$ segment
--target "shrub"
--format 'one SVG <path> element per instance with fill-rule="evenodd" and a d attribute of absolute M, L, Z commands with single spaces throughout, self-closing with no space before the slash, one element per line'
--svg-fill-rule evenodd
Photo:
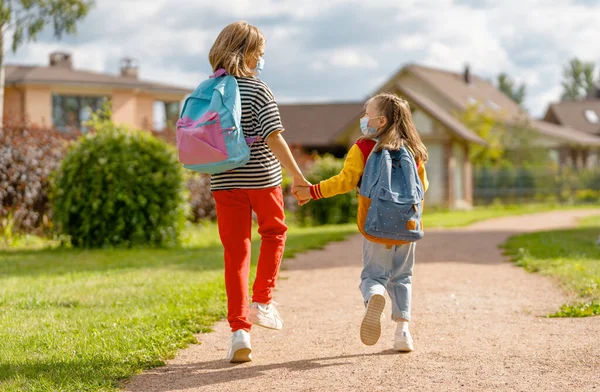
<path fill-rule="evenodd" d="M 216 209 L 210 188 L 210 175 L 197 173 L 185 169 L 185 180 L 188 191 L 188 200 L 190 209 L 187 218 L 189 221 L 196 223 L 207 219 L 212 220 L 216 220 Z"/>
<path fill-rule="evenodd" d="M 301 223 L 308 224 L 339 224 L 352 222 L 356 220 L 357 210 L 357 200 L 356 193 L 353 191 L 345 194 L 326 199 L 322 199 L 317 201 L 312 201 L 303 207 L 298 209 L 298 219 Z M 343 160 L 327 155 L 317 159 L 310 169 L 306 177 L 311 183 L 315 184 L 323 180 L 339 174 L 343 167 Z"/>
<path fill-rule="evenodd" d="M 20 124 L 5 123 L 4 128 L 0 127 L 0 228 L 6 228 L 10 225 L 12 231 L 39 234 L 51 226 L 51 211 L 48 196 L 48 183 L 50 174 L 59 164 L 66 152 L 70 141 L 76 138 L 80 134 L 68 134 L 52 129 Z"/>
<path fill-rule="evenodd" d="M 75 143 L 54 175 L 52 194 L 55 222 L 63 234 L 70 236 L 73 246 L 90 247 L 159 245 L 175 244 L 178 240 L 182 223 L 183 180 L 182 171 L 173 147 L 143 131 L 134 131 L 121 127 L 117 127 L 109 121 L 99 121 L 94 126 L 96 133 L 85 136 Z"/>

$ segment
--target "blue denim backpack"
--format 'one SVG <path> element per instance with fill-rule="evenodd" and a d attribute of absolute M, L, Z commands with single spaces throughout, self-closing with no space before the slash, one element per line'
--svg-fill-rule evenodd
<path fill-rule="evenodd" d="M 370 204 L 364 223 L 359 222 L 361 231 L 371 236 L 387 240 L 413 242 L 423 238 L 424 234 L 421 220 L 423 209 L 424 187 L 418 175 L 417 165 L 413 156 L 406 147 L 402 146 L 399 151 L 390 151 L 386 149 L 371 152 L 367 160 L 359 191 L 360 196 L 370 199 Z"/>

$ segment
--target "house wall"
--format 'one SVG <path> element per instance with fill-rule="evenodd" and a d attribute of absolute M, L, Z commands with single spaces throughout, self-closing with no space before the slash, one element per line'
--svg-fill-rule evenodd
<path fill-rule="evenodd" d="M 152 95 L 146 94 L 141 94 L 137 96 L 137 103 L 136 124 L 137 128 L 149 130 L 153 128 L 153 107 L 155 99 Z"/>
<path fill-rule="evenodd" d="M 22 90 L 16 88 L 10 87 L 6 87 L 4 91 L 4 117 L 10 122 L 20 122 L 24 120 L 23 103 L 23 99 L 24 95 Z"/>
<path fill-rule="evenodd" d="M 11 87 L 5 88 L 4 112 L 6 116 L 18 116 L 17 122 L 23 117 L 32 123 L 45 126 L 51 126 L 53 121 L 52 112 L 52 94 L 83 96 L 93 97 L 102 96 L 110 98 L 112 102 L 113 119 L 115 123 L 145 129 L 151 129 L 153 125 L 154 107 L 154 102 L 160 100 L 177 102 L 182 100 L 182 96 L 174 94 L 137 93 L 133 90 L 113 90 L 112 88 L 62 85 L 52 86 L 33 86 Z"/>
<path fill-rule="evenodd" d="M 138 106 L 136 97 L 129 91 L 114 90 L 112 96 L 112 113 L 114 122 L 119 124 L 134 127 L 138 124 Z"/>
<path fill-rule="evenodd" d="M 439 142 L 427 143 L 429 159 L 426 165 L 427 174 L 429 182 L 429 188 L 425 195 L 425 206 L 445 206 L 446 204 L 445 198 L 446 192 L 445 176 L 444 153 L 443 143 Z"/>
<path fill-rule="evenodd" d="M 31 123 L 43 126 L 52 126 L 52 105 L 51 88 L 48 86 L 39 87 L 33 86 L 28 86 L 24 88 L 23 109 L 24 115 L 27 121 L 31 122 Z"/>

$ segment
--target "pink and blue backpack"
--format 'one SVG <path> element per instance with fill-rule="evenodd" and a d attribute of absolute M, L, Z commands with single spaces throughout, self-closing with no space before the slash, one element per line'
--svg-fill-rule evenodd
<path fill-rule="evenodd" d="M 185 101 L 180 118 L 177 122 L 176 136 L 179 160 L 185 168 L 198 172 L 212 174 L 225 172 L 244 165 L 249 161 L 250 155 L 249 145 L 253 140 L 245 139 L 241 126 L 241 117 L 242 109 L 239 89 L 236 78 L 226 74 L 225 69 L 219 69 L 216 73 L 199 85 L 195 90 Z"/>

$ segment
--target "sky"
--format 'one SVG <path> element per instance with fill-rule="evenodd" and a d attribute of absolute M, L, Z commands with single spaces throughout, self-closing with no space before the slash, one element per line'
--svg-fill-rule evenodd
<path fill-rule="evenodd" d="M 549 103 L 560 98 L 563 66 L 573 57 L 598 64 L 597 73 L 600 77 L 600 0 L 326 0 L 221 0 L 217 2 L 201 0 L 96 0 L 96 5 L 87 18 L 78 25 L 78 33 L 58 41 L 48 29 L 36 41 L 23 46 L 15 54 L 8 52 L 6 62 L 46 65 L 50 51 L 65 50 L 73 53 L 75 68 L 118 74 L 120 59 L 128 55 L 140 61 L 140 78 L 193 88 L 210 74 L 208 52 L 220 30 L 232 21 L 245 20 L 259 27 L 267 39 L 264 70 L 260 77 L 269 84 L 279 103 L 318 102 L 346 102 L 363 100 L 406 64 L 415 63 L 460 72 L 469 64 L 473 73 L 487 79 L 495 79 L 503 71 L 527 87 L 526 107 L 533 116 L 543 116 Z"/>

